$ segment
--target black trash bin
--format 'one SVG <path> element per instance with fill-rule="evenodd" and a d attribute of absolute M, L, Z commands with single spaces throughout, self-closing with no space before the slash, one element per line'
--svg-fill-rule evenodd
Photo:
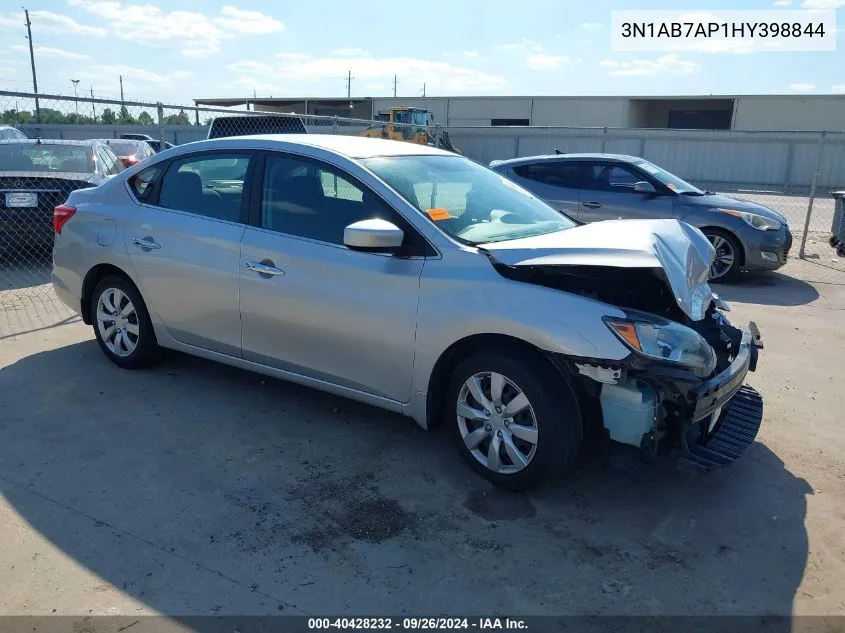
<path fill-rule="evenodd" d="M 836 252 L 839 257 L 845 257 L 845 191 L 837 191 L 832 194 L 835 200 L 835 206 L 831 229 L 831 236 L 829 240 L 830 246 L 836 249 Z"/>

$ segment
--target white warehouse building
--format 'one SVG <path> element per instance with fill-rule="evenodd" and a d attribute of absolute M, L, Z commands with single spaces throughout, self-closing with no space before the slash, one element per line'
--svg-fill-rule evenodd
<path fill-rule="evenodd" d="M 685 97 L 489 96 L 369 98 L 242 98 L 194 99 L 197 105 L 233 107 L 246 105 L 255 110 L 341 116 L 369 119 L 395 105 L 420 107 L 430 111 L 436 123 L 446 127 L 487 126 L 546 126 L 757 131 L 845 131 L 845 95 L 746 95 L 742 96 L 691 96 Z"/>

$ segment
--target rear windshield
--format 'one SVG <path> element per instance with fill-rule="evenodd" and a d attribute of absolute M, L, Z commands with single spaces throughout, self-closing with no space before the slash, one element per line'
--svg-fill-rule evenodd
<path fill-rule="evenodd" d="M 208 138 L 214 138 L 249 135 L 274 134 L 307 134 L 307 129 L 302 120 L 297 117 L 285 116 L 255 116 L 245 115 L 230 117 L 218 117 L 212 122 Z"/>
<path fill-rule="evenodd" d="M 116 140 L 111 140 L 106 144 L 119 156 L 135 156 L 141 148 L 140 148 L 138 143 Z"/>
<path fill-rule="evenodd" d="M 82 173 L 94 173 L 94 167 L 90 148 L 70 145 L 31 144 L 13 144 L 0 144 L 0 171 L 48 171 Z"/>

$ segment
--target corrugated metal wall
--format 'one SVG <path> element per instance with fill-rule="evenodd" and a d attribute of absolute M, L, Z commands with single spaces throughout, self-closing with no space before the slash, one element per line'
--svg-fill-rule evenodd
<path fill-rule="evenodd" d="M 818 156 L 820 134 L 811 132 L 782 132 L 690 131 L 645 129 L 559 128 L 529 128 L 453 127 L 448 129 L 453 144 L 469 157 L 483 164 L 496 160 L 552 153 L 556 149 L 570 153 L 602 151 L 640 156 L 697 183 L 796 192 L 809 188 Z M 818 185 L 825 188 L 845 186 L 845 133 L 826 133 L 823 147 Z"/>

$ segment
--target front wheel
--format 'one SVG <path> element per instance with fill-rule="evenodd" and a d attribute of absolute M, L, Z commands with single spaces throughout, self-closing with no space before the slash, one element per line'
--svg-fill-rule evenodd
<path fill-rule="evenodd" d="M 534 488 L 564 474 L 574 466 L 582 440 L 582 426 L 575 398 L 566 382 L 544 359 L 516 350 L 489 350 L 475 353 L 459 364 L 451 378 L 447 403 L 448 422 L 453 428 L 453 438 L 462 456 L 472 469 L 496 485 L 515 490 Z"/>
<path fill-rule="evenodd" d="M 703 232 L 716 250 L 716 254 L 710 268 L 709 281 L 726 281 L 736 278 L 740 271 L 742 247 L 734 236 L 724 231 L 719 231 L 706 228 Z"/>

